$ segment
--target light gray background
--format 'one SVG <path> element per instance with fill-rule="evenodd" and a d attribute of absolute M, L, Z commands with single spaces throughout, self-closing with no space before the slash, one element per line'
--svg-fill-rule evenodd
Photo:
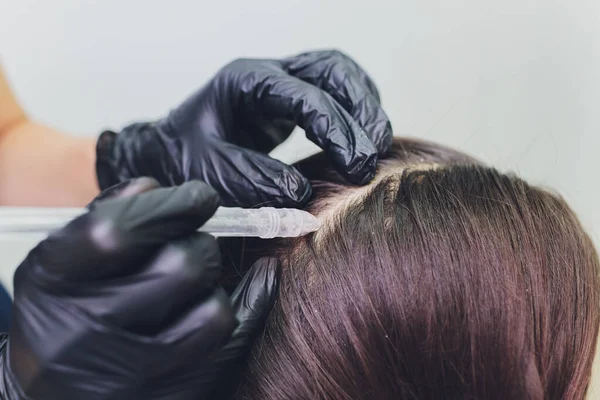
<path fill-rule="evenodd" d="M 238 57 L 280 57 L 311 49 L 338 48 L 353 56 L 376 80 L 396 134 L 425 138 L 454 146 L 502 169 L 515 171 L 534 183 L 553 188 L 565 196 L 590 231 L 600 227 L 598 204 L 600 125 L 600 1 L 422 1 L 372 0 L 320 1 L 314 0 L 204 1 L 184 0 L 168 1 L 0 0 L 0 58 L 19 98 L 33 118 L 78 135 L 96 135 L 103 127 L 117 128 L 131 121 L 158 118 L 206 81 L 224 64 Z M 6 246 L 6 239 L 0 247 L 5 276 L 29 244 Z M 277 151 L 278 158 L 294 159 L 314 149 L 299 139 Z"/>

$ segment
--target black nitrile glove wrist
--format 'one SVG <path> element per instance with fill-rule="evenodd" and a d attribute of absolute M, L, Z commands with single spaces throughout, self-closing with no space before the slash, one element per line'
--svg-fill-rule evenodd
<path fill-rule="evenodd" d="M 202 182 L 190 182 L 176 188 L 158 188 L 155 180 L 139 179 L 130 184 L 122 184 L 91 205 L 90 212 L 78 218 L 40 243 L 26 258 L 15 274 L 15 298 L 10 337 L 0 342 L 0 397 L 4 400 L 28 399 L 41 400 L 105 400 L 202 399 L 211 398 L 216 382 L 230 376 L 244 360 L 256 335 L 260 331 L 274 301 L 278 286 L 278 262 L 273 259 L 260 259 L 244 278 L 230 300 L 217 282 L 221 272 L 219 249 L 213 236 L 195 231 L 217 210 L 219 200 L 215 191 Z"/>
<path fill-rule="evenodd" d="M 269 157 L 267 153 L 287 139 L 296 125 L 304 129 L 308 138 L 322 148 L 342 175 L 355 184 L 365 184 L 374 176 L 378 154 L 384 153 L 391 145 L 392 133 L 390 121 L 381 107 L 377 89 L 366 73 L 350 58 L 336 51 L 310 52 L 283 60 L 237 60 L 223 68 L 212 80 L 164 118 L 156 122 L 131 124 L 118 133 L 104 132 L 98 140 L 97 153 L 97 170 L 100 187 L 105 188 L 132 177 L 151 176 L 165 186 L 176 185 L 194 179 L 204 180 L 219 193 L 224 205 L 248 207 L 263 205 L 294 207 L 303 205 L 311 195 L 310 185 L 298 170 Z"/>

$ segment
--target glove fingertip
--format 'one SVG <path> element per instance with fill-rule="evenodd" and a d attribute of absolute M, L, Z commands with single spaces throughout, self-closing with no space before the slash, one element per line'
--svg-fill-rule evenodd
<path fill-rule="evenodd" d="M 115 196 L 120 197 L 128 197 L 161 187 L 160 183 L 155 179 L 151 177 L 139 177 L 131 180 L 129 185 L 127 185 Z"/>
<path fill-rule="evenodd" d="M 251 267 L 242 280 L 233 294 L 231 299 L 234 310 L 241 324 L 250 320 L 259 321 L 266 319 L 275 301 L 278 292 L 281 270 L 280 262 L 275 258 L 261 258 Z"/>
<path fill-rule="evenodd" d="M 391 147 L 393 142 L 393 131 L 390 120 L 385 120 L 384 123 L 385 127 L 382 134 L 375 144 L 378 150 L 379 154 L 383 155 L 387 153 Z"/>
<path fill-rule="evenodd" d="M 310 183 L 305 177 L 292 167 L 284 170 L 278 177 L 274 179 L 275 184 L 281 189 L 282 197 L 280 201 L 280 205 L 286 207 L 300 207 L 306 204 L 312 195 L 312 189 Z"/>
<path fill-rule="evenodd" d="M 255 340 L 264 327 L 265 322 L 275 301 L 279 287 L 281 268 L 279 261 L 274 258 L 261 258 L 250 269 L 241 282 L 231 298 L 232 307 L 239 324 L 233 333 L 229 341 L 218 354 L 213 363 L 214 370 L 221 372 L 222 379 L 215 384 L 213 398 L 231 398 L 231 394 L 238 386 L 230 384 L 238 380 Z M 226 374 L 222 373 L 226 369 Z M 223 382 L 227 382 L 226 386 Z"/>
<path fill-rule="evenodd" d="M 358 185 L 364 185 L 371 181 L 375 177 L 378 157 L 378 152 L 371 140 L 367 136 L 363 134 L 357 142 L 354 151 L 349 160 L 344 159 L 345 163 L 343 173 L 347 178 L 351 182 Z"/>
<path fill-rule="evenodd" d="M 221 204 L 221 201 L 218 193 L 209 185 L 201 181 L 190 181 L 185 183 L 178 188 L 178 193 L 188 198 L 186 203 L 190 205 L 190 208 L 198 219 L 198 224 L 204 224 L 207 220 L 211 218 Z"/>
<path fill-rule="evenodd" d="M 226 143 L 222 143 L 216 148 L 220 151 L 221 163 L 218 173 L 210 174 L 209 179 L 210 184 L 219 188 L 223 196 L 223 201 L 226 206 L 233 206 L 250 208 L 258 206 L 292 207 L 296 208 L 305 205 L 313 194 L 309 181 L 295 168 L 265 154 Z"/>
<path fill-rule="evenodd" d="M 100 202 L 109 199 L 129 197 L 160 187 L 160 184 L 154 178 L 146 177 L 140 177 L 121 182 L 104 190 L 90 203 L 85 207 L 91 210 Z"/>

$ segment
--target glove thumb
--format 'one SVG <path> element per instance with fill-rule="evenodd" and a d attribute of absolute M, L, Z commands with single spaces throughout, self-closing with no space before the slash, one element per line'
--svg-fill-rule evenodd
<path fill-rule="evenodd" d="M 232 306 L 239 324 L 233 333 L 229 341 L 218 354 L 214 363 L 215 371 L 218 371 L 217 376 L 222 377 L 220 381 L 216 381 L 212 398 L 216 399 L 229 398 L 237 388 L 240 377 L 253 344 L 257 337 L 263 329 L 270 312 L 275 302 L 278 293 L 281 267 L 279 261 L 273 258 L 260 258 L 248 271 L 236 289 L 231 298 Z"/>

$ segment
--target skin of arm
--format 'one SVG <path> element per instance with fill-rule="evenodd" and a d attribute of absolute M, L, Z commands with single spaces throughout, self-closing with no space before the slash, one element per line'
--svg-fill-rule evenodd
<path fill-rule="evenodd" d="M 99 193 L 95 168 L 96 152 L 96 138 L 81 138 L 75 137 L 30 120 L 16 99 L 0 66 L 0 206 L 80 207 L 86 205 Z"/>

